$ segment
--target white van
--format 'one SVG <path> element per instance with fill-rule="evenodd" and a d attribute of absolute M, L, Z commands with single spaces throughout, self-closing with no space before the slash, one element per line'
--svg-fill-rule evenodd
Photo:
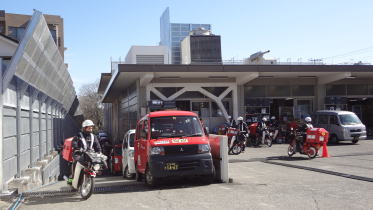
<path fill-rule="evenodd" d="M 352 143 L 356 143 L 360 140 L 367 138 L 366 126 L 363 124 L 355 113 L 347 111 L 326 110 L 322 110 L 316 112 L 313 118 L 314 127 L 322 128 L 326 129 L 329 133 L 330 137 L 329 138 L 329 142 L 337 143 L 339 141 L 352 141 Z"/>
<path fill-rule="evenodd" d="M 135 129 L 130 129 L 124 136 L 122 146 L 122 163 L 123 177 L 126 178 L 134 178 L 134 176 L 136 173 L 134 162 L 134 145 L 135 133 Z"/>

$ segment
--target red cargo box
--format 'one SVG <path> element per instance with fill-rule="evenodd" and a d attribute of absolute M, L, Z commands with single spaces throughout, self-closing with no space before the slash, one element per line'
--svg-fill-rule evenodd
<path fill-rule="evenodd" d="M 73 137 L 70 137 L 72 138 L 65 139 L 63 149 L 62 155 L 65 160 L 69 162 L 72 162 L 73 158 L 72 157 L 72 143 Z"/>
<path fill-rule="evenodd" d="M 232 137 L 237 135 L 238 133 L 238 129 L 234 128 L 228 128 L 227 135 L 228 137 Z"/>
<path fill-rule="evenodd" d="M 329 132 L 327 131 L 323 128 L 312 128 L 307 130 L 307 134 L 306 141 L 310 143 L 316 143 L 320 144 L 327 143 L 328 141 L 329 136 Z"/>
<path fill-rule="evenodd" d="M 253 123 L 250 125 L 249 126 L 250 135 L 255 135 L 257 130 L 258 124 L 259 123 Z"/>

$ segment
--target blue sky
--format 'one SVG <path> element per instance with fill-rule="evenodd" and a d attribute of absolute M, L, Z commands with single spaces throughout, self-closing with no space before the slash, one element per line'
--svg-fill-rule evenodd
<path fill-rule="evenodd" d="M 9 13 L 32 14 L 34 8 L 46 14 L 60 15 L 64 18 L 65 36 L 65 45 L 68 49 L 65 53 L 65 62 L 69 63 L 69 70 L 77 89 L 83 84 L 92 82 L 100 78 L 100 73 L 110 72 L 110 56 L 115 60 L 123 60 L 131 45 L 158 45 L 160 40 L 159 29 L 159 19 L 166 6 L 170 7 L 171 22 L 178 23 L 212 23 L 212 33 L 222 36 L 222 49 L 223 59 L 242 59 L 260 50 L 272 50 L 266 57 L 277 58 L 281 61 L 296 61 L 301 58 L 303 62 L 313 58 L 323 58 L 328 63 L 339 64 L 345 62 L 351 63 L 360 61 L 373 63 L 373 0 L 307 0 L 303 1 L 295 0 L 256 0 L 190 0 L 186 1 L 176 0 L 74 0 L 53 1 L 47 0 L 13 0 L 9 1 L 1 0 L 0 8 Z"/>

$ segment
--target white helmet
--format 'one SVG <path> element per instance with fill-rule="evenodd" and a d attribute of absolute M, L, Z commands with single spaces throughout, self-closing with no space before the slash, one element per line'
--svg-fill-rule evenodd
<path fill-rule="evenodd" d="M 231 119 L 233 117 L 229 116 L 228 115 L 228 119 Z"/>
<path fill-rule="evenodd" d="M 306 116 L 305 121 L 308 123 L 312 122 L 312 118 L 311 117 L 307 117 Z"/>
<path fill-rule="evenodd" d="M 82 128 L 90 126 L 94 126 L 94 123 L 90 120 L 85 120 L 84 122 L 83 120 L 82 127 Z"/>
<path fill-rule="evenodd" d="M 277 117 L 273 116 L 272 115 L 271 120 L 275 120 L 276 118 Z"/>
<path fill-rule="evenodd" d="M 240 115 L 237 119 L 237 121 L 243 121 L 243 117 L 241 116 Z"/>
<path fill-rule="evenodd" d="M 267 120 L 266 116 L 265 118 L 264 116 L 262 119 L 263 122 L 266 122 Z"/>

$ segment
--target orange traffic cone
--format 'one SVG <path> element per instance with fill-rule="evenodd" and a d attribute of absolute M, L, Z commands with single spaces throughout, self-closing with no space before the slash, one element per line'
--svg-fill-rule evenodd
<path fill-rule="evenodd" d="M 323 147 L 322 158 L 327 158 L 331 156 L 328 154 L 328 150 L 326 142 L 325 144 L 324 142 Z"/>

